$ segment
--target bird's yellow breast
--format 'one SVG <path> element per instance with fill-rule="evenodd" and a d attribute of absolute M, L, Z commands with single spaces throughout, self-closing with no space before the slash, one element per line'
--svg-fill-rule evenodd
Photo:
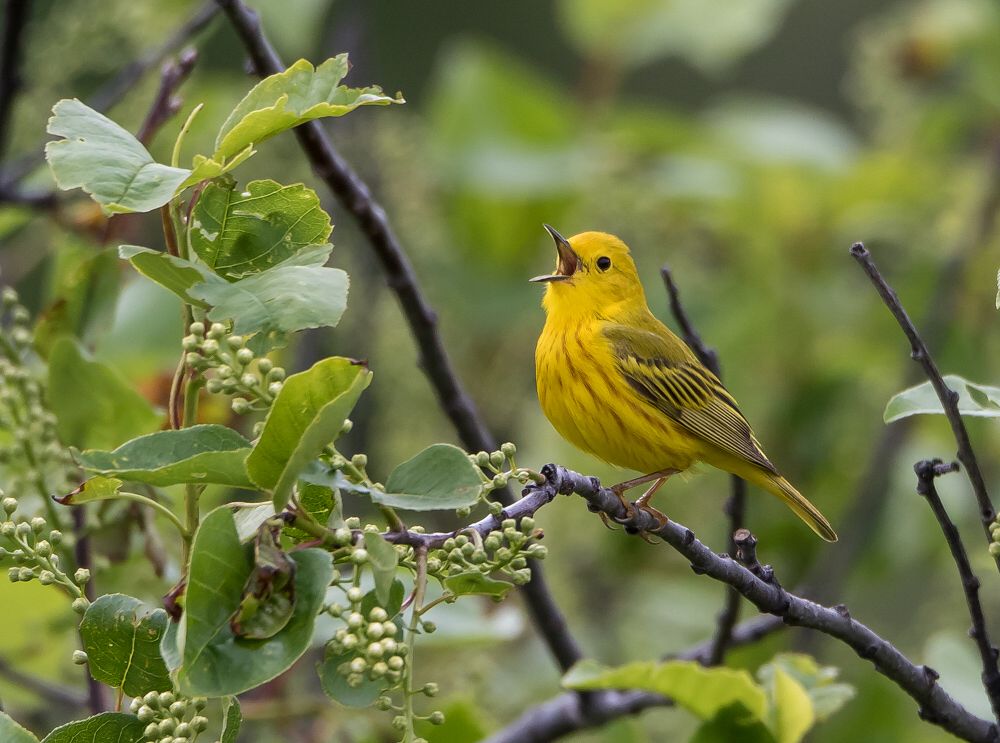
<path fill-rule="evenodd" d="M 555 321 L 550 316 L 536 346 L 536 386 L 542 410 L 559 433 L 576 446 L 612 464 L 646 473 L 670 468 L 684 471 L 700 458 L 698 442 L 661 412 L 644 401 L 632 388 L 620 373 L 610 344 L 601 332 L 602 321 L 598 319 L 569 323 Z"/>

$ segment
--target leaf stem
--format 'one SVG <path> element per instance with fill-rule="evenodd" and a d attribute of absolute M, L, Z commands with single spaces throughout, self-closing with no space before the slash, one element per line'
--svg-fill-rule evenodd
<path fill-rule="evenodd" d="M 426 545 L 421 545 L 416 548 L 416 573 L 410 621 L 407 632 L 407 640 L 410 650 L 405 669 L 404 695 L 405 701 L 406 736 L 404 741 L 412 741 L 416 736 L 413 724 L 415 717 L 413 705 L 413 696 L 417 693 L 413 688 L 413 667 L 415 659 L 415 643 L 418 632 L 420 616 L 423 609 L 422 605 L 427 583 L 427 555 L 428 551 Z"/>
<path fill-rule="evenodd" d="M 190 535 L 179 517 L 163 504 L 149 497 L 138 493 L 123 491 L 119 491 L 118 496 L 123 499 L 137 502 L 143 504 L 152 508 L 168 518 L 175 525 L 182 537 L 186 538 Z"/>

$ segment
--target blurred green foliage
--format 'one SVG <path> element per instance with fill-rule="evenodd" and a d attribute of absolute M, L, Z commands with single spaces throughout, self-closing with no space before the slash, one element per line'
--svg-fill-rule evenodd
<path fill-rule="evenodd" d="M 669 261 L 696 326 L 721 355 L 726 380 L 776 462 L 842 531 L 891 395 L 910 384 L 908 347 L 846 253 L 851 241 L 863 238 L 916 319 L 948 324 L 933 348 L 944 371 L 987 384 L 1000 380 L 1000 337 L 994 331 L 998 230 L 980 215 L 996 176 L 1000 115 L 1000 11 L 988 0 L 926 0 L 902 5 L 844 4 L 838 15 L 822 2 L 766 0 L 731 5 L 690 0 L 577 0 L 484 7 L 476 20 L 452 3 L 416 10 L 403 3 L 297 0 L 293 3 L 260 3 L 266 27 L 287 59 L 350 51 L 360 79 L 402 87 L 409 103 L 386 116 L 362 109 L 329 127 L 338 146 L 374 186 L 414 262 L 466 384 L 499 438 L 517 440 L 525 466 L 554 461 L 613 481 L 623 476 L 562 443 L 537 409 L 531 355 L 542 320 L 537 289 L 524 281 L 553 262 L 543 220 L 568 235 L 591 228 L 618 233 L 632 246 L 654 310 L 668 320 L 656 268 Z M 105 245 L 158 245 L 159 219 L 125 215 L 105 224 L 84 200 L 68 196 L 54 213 L 0 205 L 1 280 L 14 284 L 47 324 L 72 328 L 95 357 L 127 377 L 155 405 L 164 406 L 180 333 L 179 300 L 110 259 Z M 943 419 L 918 419 L 891 472 L 891 485 L 868 515 L 879 526 L 835 598 L 913 657 L 938 669 L 945 688 L 976 713 L 987 715 L 958 581 L 934 521 L 914 492 L 911 462 L 954 451 Z M 649 659 L 704 639 L 724 589 L 695 575 L 670 552 L 607 532 L 576 500 L 560 499 L 538 515 L 550 553 L 550 583 L 589 655 L 609 665 Z M 312 332 L 282 354 L 290 371 L 331 353 L 367 359 L 377 377 L 356 412 L 347 450 L 365 451 L 375 479 L 430 442 L 455 440 L 418 368 L 412 342 L 361 235 L 334 207 L 339 264 L 352 276 L 351 302 L 337 331 Z M 116 71 L 155 46 L 195 8 L 194 2 L 51 1 L 36 3 L 28 31 L 25 91 L 17 103 L 9 160 L 38 155 L 53 100 L 92 95 Z M 462 693 L 441 701 L 450 723 L 424 732 L 431 741 L 461 741 L 502 724 L 558 689 L 557 673 L 520 613 L 485 601 L 479 614 L 460 602 L 422 651 L 429 676 Z M 791 630 L 731 656 L 737 666 L 755 670 L 779 649 L 806 647 L 858 690 L 855 700 L 809 735 L 817 743 L 847 740 L 933 742 L 948 736 L 918 720 L 912 701 L 841 645 Z M 381 741 L 384 715 L 348 716 L 326 703 L 310 674 L 282 678 L 245 702 L 243 740 L 282 741 L 301 724 L 275 716 L 275 699 L 314 718 L 318 739 Z M 44 620 L 60 603 L 42 588 L 2 584 L 1 658 L 53 681 L 71 678 L 66 628 Z M 247 89 L 240 46 L 219 20 L 197 39 L 202 58 L 183 92 L 187 100 L 208 102 L 187 139 L 193 150 L 212 152 L 213 127 Z M 119 590 L 156 602 L 164 587 L 150 579 L 137 524 L 110 509 L 92 509 L 104 591 Z M 766 496 L 751 492 L 748 522 L 785 585 L 794 586 L 830 551 Z M 725 544 L 725 476 L 706 471 L 670 485 L 659 505 L 719 549 Z M 574 738 L 578 741 L 684 740 L 696 723 L 681 710 L 657 710 Z M 977 535 L 975 506 L 960 476 L 938 485 L 983 574 L 987 614 L 1000 607 L 1000 589 Z M 313 179 L 293 137 L 284 134 L 243 167 L 249 177 L 281 173 L 283 183 Z M 4 705 L 39 732 L 67 719 L 0 676 Z M 156 88 L 155 74 L 146 77 L 110 115 L 134 132 Z M 998 485 L 996 422 L 969 423 L 992 485 Z M 162 162 L 179 121 L 149 149 Z M 37 168 L 24 185 L 50 188 L 48 170 Z M 206 406 L 204 422 L 226 422 L 229 410 Z M 944 266 L 957 259 L 958 273 L 939 287 Z M 420 34 L 407 21 L 423 13 Z"/>

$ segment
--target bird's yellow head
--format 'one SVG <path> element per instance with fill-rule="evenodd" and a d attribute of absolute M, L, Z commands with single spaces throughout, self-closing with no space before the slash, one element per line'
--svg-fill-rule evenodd
<path fill-rule="evenodd" d="M 627 246 L 617 236 L 600 232 L 584 232 L 567 239 L 549 225 L 543 225 L 555 242 L 557 257 L 555 272 L 535 277 L 530 281 L 548 283 L 543 304 L 548 313 L 564 316 L 579 315 L 610 314 L 611 310 L 635 303 L 644 306 L 645 297 L 638 273 Z"/>

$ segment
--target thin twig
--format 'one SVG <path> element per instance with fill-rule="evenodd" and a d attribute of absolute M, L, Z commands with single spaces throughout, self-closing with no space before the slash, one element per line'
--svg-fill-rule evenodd
<path fill-rule="evenodd" d="M 883 301 L 902 329 L 911 346 L 911 356 L 923 369 L 925 375 L 931 383 L 941 403 L 958 447 L 957 457 L 965 469 L 977 501 L 980 518 L 988 544 L 991 540 L 989 528 L 996 514 L 958 406 L 959 395 L 947 386 L 934 360 L 895 292 L 880 274 L 868 250 L 860 242 L 853 245 L 850 252 L 867 274 Z M 997 565 L 1000 570 L 1000 558 L 996 558 Z"/>
<path fill-rule="evenodd" d="M 811 569 L 807 581 L 810 595 L 822 600 L 830 600 L 841 594 L 841 588 L 861 557 L 869 547 L 882 524 L 894 463 L 915 429 L 915 419 L 908 418 L 888 426 L 880 425 L 878 435 L 871 446 L 868 463 L 862 470 L 850 508 L 841 520 L 840 540 L 824 552 Z M 940 344 L 952 322 L 958 302 L 966 283 L 961 279 L 971 258 L 987 244 L 993 232 L 1000 207 L 1000 136 L 994 136 L 983 153 L 985 183 L 981 197 L 974 213 L 968 221 L 968 227 L 945 252 L 946 257 L 936 274 L 934 287 L 922 313 L 920 325 L 925 343 L 932 349 Z M 910 387 L 919 379 L 920 369 L 908 364 L 897 385 L 898 390 Z"/>
<path fill-rule="evenodd" d="M 936 490 L 934 479 L 945 473 L 957 471 L 959 467 L 957 462 L 945 464 L 939 459 L 919 461 L 914 467 L 918 479 L 917 492 L 925 498 L 941 528 L 957 567 L 972 624 L 969 634 L 975 643 L 980 655 L 982 666 L 982 682 L 996 719 L 1000 720 L 1000 670 L 998 666 L 998 650 L 991 643 L 983 610 L 979 595 L 980 581 L 973 571 L 958 529 L 949 516 Z"/>
<path fill-rule="evenodd" d="M 669 299 L 671 311 L 681 330 L 684 340 L 703 364 L 707 367 L 721 380 L 722 376 L 721 366 L 717 352 L 705 344 L 691 322 L 680 300 L 680 293 L 669 266 L 665 265 L 661 269 L 661 274 Z M 716 628 L 712 643 L 712 650 L 707 659 L 707 665 L 717 665 L 723 662 L 731 634 L 738 620 L 741 602 L 740 593 L 728 586 L 722 610 L 716 618 Z M 746 524 L 746 482 L 737 476 L 731 475 L 731 493 L 723 508 L 728 518 L 731 553 L 736 551 L 734 534 Z"/>
<path fill-rule="evenodd" d="M 6 0 L 4 14 L 3 41 L 0 51 L 0 160 L 2 160 L 8 144 L 15 99 L 23 84 L 21 68 L 24 32 L 30 12 L 30 3 L 26 0 Z"/>
<path fill-rule="evenodd" d="M 148 147 L 160 128 L 180 110 L 182 101 L 177 94 L 179 88 L 191 73 L 198 58 L 198 52 L 193 48 L 186 48 L 175 60 L 171 59 L 163 63 L 161 70 L 160 85 L 147 114 L 137 133 L 137 139 Z"/>
<path fill-rule="evenodd" d="M 57 705 L 76 709 L 83 708 L 87 705 L 87 698 L 74 689 L 63 687 L 25 673 L 4 660 L 0 658 L 0 675 L 18 687 L 34 694 L 47 701 Z"/>
<path fill-rule="evenodd" d="M 337 151 L 318 122 L 312 121 L 297 127 L 295 133 L 316 174 L 324 181 L 343 206 L 355 219 L 380 263 L 388 284 L 396 295 L 420 353 L 420 365 L 431 383 L 441 407 L 455 428 L 463 444 L 470 450 L 492 451 L 497 448 L 496 440 L 489 432 L 456 373 L 438 328 L 437 316 L 422 292 L 411 262 L 393 231 L 383 208 L 373 197 L 369 188 Z M 565 618 L 551 596 L 540 566 L 535 567 L 533 580 L 522 588 L 532 620 L 562 669 L 566 670 L 584 655 L 568 630 Z M 281 72 L 285 66 L 264 34 L 257 14 L 238 0 L 218 0 L 244 45 L 257 74 L 262 77 Z M 514 502 L 509 489 L 494 490 L 494 498 L 507 505 Z"/>

